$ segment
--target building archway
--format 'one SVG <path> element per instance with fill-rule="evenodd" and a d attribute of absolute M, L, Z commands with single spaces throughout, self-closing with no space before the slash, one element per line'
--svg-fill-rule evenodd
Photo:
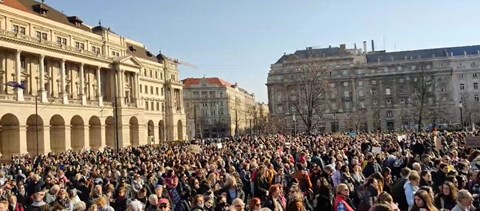
<path fill-rule="evenodd" d="M 85 126 L 82 117 L 75 115 L 71 120 L 70 124 L 71 126 L 71 132 L 70 130 L 71 136 L 71 146 L 74 151 L 80 151 L 86 146 L 85 141 Z"/>
<path fill-rule="evenodd" d="M 105 134 L 106 146 L 108 146 L 114 148 L 115 148 L 115 131 L 114 120 L 112 116 L 110 116 L 106 118 L 105 125 L 106 125 Z"/>
<path fill-rule="evenodd" d="M 183 125 L 181 120 L 178 120 L 177 125 L 177 140 L 179 141 L 183 141 Z"/>
<path fill-rule="evenodd" d="M 65 122 L 62 116 L 58 115 L 54 115 L 50 120 L 50 147 L 53 152 L 62 152 L 66 150 L 66 145 L 65 126 Z"/>
<path fill-rule="evenodd" d="M 90 139 L 89 147 L 94 149 L 98 149 L 100 148 L 102 144 L 101 141 L 101 135 L 102 137 L 101 130 L 101 122 L 98 116 L 92 116 L 89 120 L 89 141 Z"/>
<path fill-rule="evenodd" d="M 139 144 L 139 129 L 138 120 L 135 116 L 131 117 L 129 123 L 130 135 L 129 139 L 130 141 L 130 145 L 134 146 L 138 146 Z"/>
<path fill-rule="evenodd" d="M 19 119 L 14 115 L 9 113 L 2 116 L 0 120 L 0 151 L 3 155 L 3 159 L 9 159 L 12 155 L 20 152 L 20 134 Z"/>
<path fill-rule="evenodd" d="M 27 118 L 26 138 L 27 136 L 27 152 L 30 154 L 39 154 L 44 152 L 45 151 L 44 146 L 44 124 L 43 120 L 40 116 L 33 114 Z M 38 135 L 38 140 L 37 138 Z"/>
<path fill-rule="evenodd" d="M 154 131 L 154 123 L 151 119 L 147 124 L 148 128 L 147 127 L 148 134 L 147 132 L 148 136 L 148 144 L 153 144 L 155 142 Z"/>
<path fill-rule="evenodd" d="M 162 142 L 166 141 L 165 140 L 165 135 L 164 122 L 165 121 L 161 120 L 159 122 L 159 143 Z"/>

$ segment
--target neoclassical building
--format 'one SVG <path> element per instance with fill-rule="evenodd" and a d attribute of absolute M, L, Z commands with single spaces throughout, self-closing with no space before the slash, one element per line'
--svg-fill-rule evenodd
<path fill-rule="evenodd" d="M 318 126 L 314 131 L 329 132 L 359 130 L 381 130 L 385 131 L 402 130 L 416 130 L 419 126 L 418 121 L 421 110 L 423 120 L 419 128 L 426 129 L 433 124 L 440 125 L 462 125 L 469 128 L 474 124 L 480 125 L 480 45 L 437 48 L 390 52 L 374 50 L 374 42 L 369 52 L 365 41 L 362 49 L 348 48 L 343 44 L 338 47 L 318 48 L 309 47 L 290 54 L 284 54 L 278 61 L 271 65 L 267 81 L 270 114 L 277 122 L 282 124 L 278 126 L 288 131 L 293 131 L 294 125 L 298 126 L 299 131 L 305 130 L 305 126 L 299 117 L 300 115 L 293 107 L 294 103 L 302 96 L 299 88 L 303 84 L 298 70 L 306 64 L 315 64 L 315 70 L 323 75 L 321 82 L 326 82 L 328 90 L 322 106 L 321 115 L 316 116 L 319 122 Z M 423 95 L 423 104 L 419 102 Z M 296 114 L 296 122 L 292 119 Z"/>
<path fill-rule="evenodd" d="M 186 105 L 185 109 L 187 116 L 187 124 L 188 138 L 200 137 L 217 137 L 232 136 L 252 132 L 255 123 L 254 119 L 256 112 L 256 104 L 254 94 L 250 93 L 244 89 L 240 88 L 236 83 L 232 84 L 219 78 L 214 77 L 212 78 L 188 78 L 183 80 L 185 91 L 184 99 Z"/>
<path fill-rule="evenodd" d="M 186 127 L 183 105 L 183 85 L 179 80 L 178 61 L 161 54 L 155 55 L 142 44 L 118 35 L 108 28 L 100 26 L 92 27 L 85 25 L 79 17 L 66 15 L 45 4 L 31 0 L 2 0 L 0 4 L 0 151 L 5 158 L 15 154 L 59 152 L 71 149 L 76 150 L 88 148 L 121 147 L 171 141 L 184 140 Z M 13 84 L 21 84 L 23 88 L 11 86 Z"/>

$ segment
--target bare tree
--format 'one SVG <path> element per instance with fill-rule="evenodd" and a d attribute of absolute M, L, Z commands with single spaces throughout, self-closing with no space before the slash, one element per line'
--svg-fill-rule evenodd
<path fill-rule="evenodd" d="M 295 84 L 293 85 L 297 90 L 298 95 L 291 98 L 291 103 L 293 111 L 300 119 L 303 123 L 306 129 L 306 132 L 312 132 L 317 126 L 321 124 L 321 118 L 323 114 L 324 107 L 329 89 L 325 73 L 321 71 L 320 66 L 314 63 L 308 63 L 300 66 L 296 71 L 296 75 L 297 79 Z"/>
<path fill-rule="evenodd" d="M 418 70 L 411 83 L 413 102 L 415 106 L 417 113 L 417 118 L 418 116 L 417 122 L 418 126 L 417 130 L 421 131 L 425 113 L 425 112 L 432 108 L 427 104 L 434 104 L 436 97 L 436 91 L 439 85 L 439 81 L 435 77 L 433 74 L 429 73 L 429 65 L 421 65 Z"/>

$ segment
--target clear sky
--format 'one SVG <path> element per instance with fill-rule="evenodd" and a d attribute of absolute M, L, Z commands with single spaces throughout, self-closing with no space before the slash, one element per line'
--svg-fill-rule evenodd
<path fill-rule="evenodd" d="M 239 86 L 255 93 L 258 102 L 267 102 L 266 78 L 271 64 L 277 61 L 285 52 L 290 53 L 308 46 L 320 47 L 337 46 L 342 43 L 347 44 L 347 48 L 353 48 L 354 43 L 361 48 L 363 40 L 375 39 L 376 49 L 389 51 L 452 46 L 480 44 L 480 28 L 478 24 L 480 1 L 476 0 L 449 1 L 435 0 L 399 0 L 395 1 L 367 0 L 346 0 L 342 1 L 330 0 L 243 0 L 110 0 L 46 0 L 46 3 L 68 15 L 78 15 L 86 24 L 96 26 L 100 18 L 103 26 L 111 28 L 114 32 L 145 44 L 149 50 L 156 53 L 160 50 L 167 55 L 198 66 L 198 70 L 181 66 L 181 78 L 194 77 L 219 77 L 233 83 L 238 82 Z"/>

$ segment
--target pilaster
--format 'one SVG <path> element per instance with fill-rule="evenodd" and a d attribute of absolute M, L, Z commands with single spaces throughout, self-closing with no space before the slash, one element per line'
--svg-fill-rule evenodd
<path fill-rule="evenodd" d="M 15 72 L 16 79 L 16 83 L 21 84 L 21 76 L 22 71 L 21 62 L 21 51 L 19 50 L 17 50 L 16 55 L 16 63 L 15 67 L 16 73 Z M 16 92 L 17 101 L 24 101 L 24 97 L 23 92 L 24 90 L 20 88 L 15 88 Z"/>
<path fill-rule="evenodd" d="M 45 62 L 44 64 L 45 59 L 45 55 L 40 55 L 39 60 L 39 84 L 38 96 L 40 96 L 40 100 L 43 104 L 44 103 L 48 102 L 47 93 L 45 89 Z"/>
<path fill-rule="evenodd" d="M 81 98 L 81 101 L 82 105 L 86 105 L 87 103 L 85 92 L 85 85 L 84 68 L 84 63 L 81 63 L 80 66 L 80 90 L 79 94 Z"/>
<path fill-rule="evenodd" d="M 61 64 L 61 85 L 60 96 L 62 99 L 63 104 L 68 104 L 68 94 L 66 92 L 66 69 L 65 65 L 66 61 L 65 59 L 62 59 Z"/>

